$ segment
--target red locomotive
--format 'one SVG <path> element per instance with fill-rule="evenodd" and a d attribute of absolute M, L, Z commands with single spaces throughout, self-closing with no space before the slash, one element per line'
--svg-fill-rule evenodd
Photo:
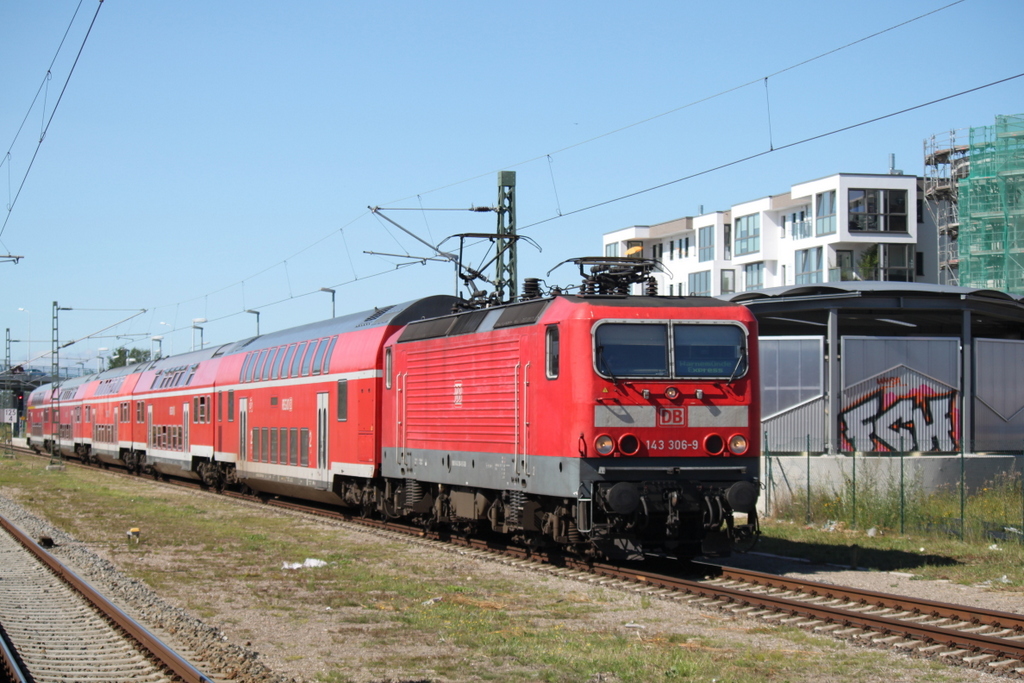
<path fill-rule="evenodd" d="M 652 552 L 692 557 L 756 535 L 759 485 L 759 395 L 755 320 L 746 308 L 703 297 L 630 296 L 621 287 L 599 287 L 574 294 L 533 295 L 517 303 L 457 312 L 466 302 L 455 297 L 436 296 L 295 328 L 42 387 L 29 396 L 31 446 L 162 475 L 193 477 L 212 487 L 242 486 L 259 493 L 317 500 L 458 531 L 491 530 L 535 546 L 559 544 L 593 556 L 633 559 Z"/>

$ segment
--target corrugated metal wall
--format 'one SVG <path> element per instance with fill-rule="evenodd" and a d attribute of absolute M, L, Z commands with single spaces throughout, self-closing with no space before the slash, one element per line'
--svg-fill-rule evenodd
<path fill-rule="evenodd" d="M 1024 448 L 1024 383 L 1020 379 L 1020 372 L 1024 365 L 1024 341 L 988 339 L 975 339 L 975 346 L 974 447 L 974 452 L 1008 451 L 1019 451 Z"/>
<path fill-rule="evenodd" d="M 824 449 L 825 441 L 824 344 L 824 336 L 801 337 L 763 337 L 759 340 L 760 364 L 762 375 L 762 428 L 765 434 L 764 451 L 771 453 L 802 452 L 809 449 L 819 451 Z"/>
<path fill-rule="evenodd" d="M 837 417 L 842 451 L 898 451 L 955 452 L 959 450 L 960 432 L 959 396 L 960 378 L 960 340 L 956 338 L 910 338 L 845 336 L 842 340 L 842 364 L 843 386 L 841 411 Z"/>

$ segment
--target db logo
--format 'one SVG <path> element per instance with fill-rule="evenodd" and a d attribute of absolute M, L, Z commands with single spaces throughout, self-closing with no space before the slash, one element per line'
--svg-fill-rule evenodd
<path fill-rule="evenodd" d="M 674 407 L 672 408 L 660 408 L 658 411 L 658 426 L 685 426 L 685 409 L 680 407 Z"/>

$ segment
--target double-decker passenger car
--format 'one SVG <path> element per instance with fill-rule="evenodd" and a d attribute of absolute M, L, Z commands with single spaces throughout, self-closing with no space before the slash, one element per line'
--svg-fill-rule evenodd
<path fill-rule="evenodd" d="M 436 296 L 273 333 L 40 388 L 29 399 L 32 445 L 162 474 L 194 477 L 213 487 L 238 486 L 263 494 L 297 497 L 357 508 L 363 512 L 465 531 L 499 532 L 534 546 L 557 544 L 594 556 L 635 558 L 650 552 L 689 557 L 756 534 L 759 481 L 759 388 L 757 383 L 756 322 L 746 308 L 702 297 L 557 294 L 499 306 L 452 313 L 465 302 L 453 297 Z"/>

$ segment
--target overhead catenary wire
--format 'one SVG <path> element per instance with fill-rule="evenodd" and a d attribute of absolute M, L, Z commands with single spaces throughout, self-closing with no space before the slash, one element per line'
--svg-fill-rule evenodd
<path fill-rule="evenodd" d="M 500 170 L 515 168 L 529 164 L 551 155 L 559 154 L 645 124 L 703 103 L 708 102 L 759 83 L 764 79 L 771 78 L 806 65 L 831 55 L 958 5 L 967 0 L 956 0 L 950 3 L 875 32 L 771 73 L 725 89 L 710 95 L 702 97 L 674 108 L 625 125 L 555 150 L 467 178 L 446 184 L 417 194 L 427 194 L 446 189 L 492 175 Z M 383 203 L 382 206 L 409 200 L 411 196 L 402 198 Z"/>
<path fill-rule="evenodd" d="M 767 75 L 733 86 L 666 111 L 592 137 L 517 163 L 502 166 L 502 169 L 514 168 L 576 148 L 616 134 L 742 89 L 766 79 L 788 72 L 915 22 L 958 5 L 967 0 L 955 1 L 872 33 L 811 57 L 777 70 Z M 421 198 L 419 207 L 394 207 L 389 205 L 458 185 L 490 175 L 497 171 L 488 171 L 463 180 L 451 183 L 401 199 L 389 201 L 378 206 L 387 206 L 389 211 L 402 210 L 466 211 L 464 208 L 434 209 L 423 209 Z M 249 276 L 207 293 L 211 295 L 223 292 L 276 268 L 284 261 L 278 261 Z M 326 235 L 287 257 L 285 260 L 292 259 L 334 236 L 336 230 L 332 230 Z M 337 230 L 344 237 L 344 230 L 366 216 L 362 213 Z M 354 278 L 351 282 L 359 281 L 346 240 L 345 247 Z M 542 222 L 547 222 L 563 215 L 570 215 L 582 211 L 577 210 L 567 214 L 562 213 L 559 201 L 558 216 L 549 218 Z M 196 297 L 176 302 L 175 306 L 183 305 L 202 297 Z M 705 171 L 705 173 L 741 162 L 737 161 Z M 592 206 L 595 208 L 617 199 Z"/>
<path fill-rule="evenodd" d="M 761 81 L 765 83 L 767 97 L 767 78 L 779 75 L 841 51 L 965 2 L 965 0 L 956 1 L 875 32 L 776 71 L 766 76 L 762 76 L 661 113 L 643 119 L 601 134 L 515 164 L 503 165 L 503 170 L 548 157 L 550 170 L 551 155 L 558 154 L 655 120 L 696 105 L 731 93 Z M 748 161 L 771 152 L 781 150 L 853 128 L 931 104 L 927 103 L 921 105 L 849 126 L 780 147 L 775 149 L 772 140 L 769 136 L 769 151 L 764 151 L 709 168 L 690 175 L 564 213 L 560 205 L 560 201 L 556 198 L 558 215 L 519 228 L 523 230 L 565 216 L 571 215 L 616 202 L 724 168 Z M 240 280 L 200 296 L 174 303 L 176 310 L 181 306 L 195 300 L 226 291 L 238 285 L 243 287 L 244 297 L 244 283 L 283 264 L 287 270 L 287 261 L 313 248 L 333 236 L 336 230 L 341 233 L 349 263 L 353 274 L 353 278 L 336 286 L 343 286 L 357 281 L 390 273 L 397 269 L 412 264 L 400 264 L 392 268 L 362 277 L 357 275 L 345 234 L 345 229 L 365 217 L 365 212 L 350 221 L 343 227 L 335 229 L 292 255 Z M 421 207 L 409 209 L 423 211 L 421 195 L 456 185 L 489 175 L 492 171 L 414 195 L 418 199 Z M 297 295 L 292 294 L 289 281 L 289 297 L 263 305 L 263 307 L 275 305 L 316 292 L 317 290 Z M 232 313 L 215 319 L 219 320 L 241 313 Z M 388 207 L 388 210 L 405 210 L 405 207 Z M 464 211 L 467 209 L 433 209 L 438 210 Z M 977 89 L 973 89 L 959 94 L 965 94 Z"/>
<path fill-rule="evenodd" d="M 96 10 L 69 71 L 57 100 L 41 132 L 38 142 L 23 176 L 17 192 L 9 204 L 7 214 L 0 229 L 0 238 L 5 231 L 18 198 L 23 188 L 51 124 L 66 90 L 98 16 L 99 11 L 102 6 L 103 0 L 99 0 Z M 44 85 L 51 71 L 48 70 Z M 61 44 L 63 45 L 63 38 Z"/>
<path fill-rule="evenodd" d="M 897 116 L 959 97 L 1023 77 L 1024 72 L 926 102 L 849 125 L 776 147 L 767 149 L 672 180 L 560 214 L 520 227 L 523 230 L 564 217 L 580 213 L 621 201 L 673 185 L 688 180 L 780 151 L 805 144 Z"/>

